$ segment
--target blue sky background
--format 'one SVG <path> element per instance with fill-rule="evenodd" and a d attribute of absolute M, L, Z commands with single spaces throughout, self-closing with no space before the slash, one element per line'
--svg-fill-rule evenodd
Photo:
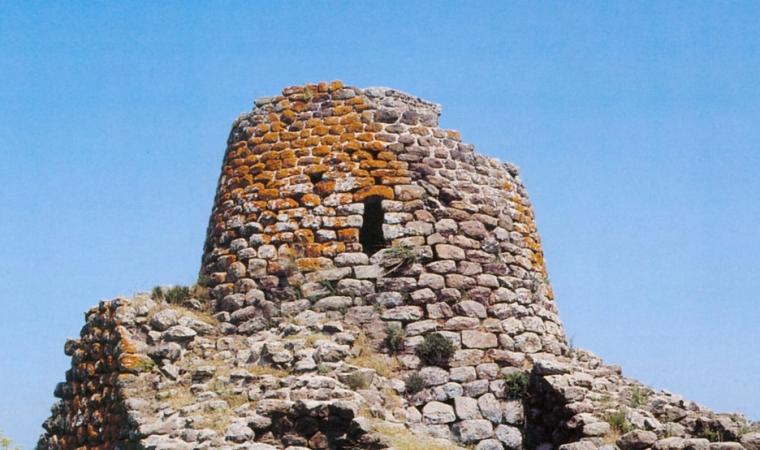
<path fill-rule="evenodd" d="M 517 163 L 532 197 L 562 318 L 575 343 L 623 366 L 626 374 L 720 410 L 739 411 L 760 420 L 760 226 L 760 3 L 727 1 L 549 2 L 277 2 L 273 4 L 246 2 L 0 2 L 0 399 L 0 429 L 30 450 L 53 401 L 52 392 L 70 363 L 61 350 L 66 337 L 78 335 L 85 310 L 102 299 L 149 289 L 156 284 L 191 283 L 197 272 L 208 217 L 230 123 L 259 96 L 276 94 L 284 86 L 334 78 L 356 86 L 388 85 L 443 104 L 442 126 L 459 129 L 482 153 Z"/>

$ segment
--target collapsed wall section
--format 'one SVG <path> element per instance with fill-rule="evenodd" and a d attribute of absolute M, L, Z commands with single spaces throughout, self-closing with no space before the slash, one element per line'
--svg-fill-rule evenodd
<path fill-rule="evenodd" d="M 124 401 L 123 389 L 130 384 L 132 374 L 146 362 L 135 354 L 136 349 L 125 328 L 120 325 L 119 308 L 124 303 L 124 299 L 111 302 L 103 302 L 86 313 L 86 322 L 78 339 L 67 340 L 65 347 L 65 354 L 71 357 L 72 367 L 66 373 L 66 381 L 57 385 L 54 394 L 60 400 L 52 407 L 52 416 L 42 425 L 46 431 L 38 445 L 39 449 L 71 450 L 84 448 L 98 450 L 102 449 L 127 448 L 131 429 Z"/>

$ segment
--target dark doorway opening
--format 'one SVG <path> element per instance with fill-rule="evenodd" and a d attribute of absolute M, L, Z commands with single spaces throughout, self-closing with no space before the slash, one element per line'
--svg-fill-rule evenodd
<path fill-rule="evenodd" d="M 380 250 L 386 247 L 382 227 L 384 220 L 384 213 L 382 207 L 382 197 L 370 197 L 365 200 L 364 204 L 363 223 L 360 232 L 360 241 L 364 253 L 370 256 Z"/>

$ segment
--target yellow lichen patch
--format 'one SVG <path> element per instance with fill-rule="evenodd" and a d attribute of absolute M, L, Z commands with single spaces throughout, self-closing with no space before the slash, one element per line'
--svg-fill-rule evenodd
<path fill-rule="evenodd" d="M 330 257 L 330 258 L 334 257 L 339 253 L 346 252 L 346 244 L 341 242 L 331 242 L 333 243 L 328 243 L 322 246 L 321 254 L 326 257 Z"/>
<path fill-rule="evenodd" d="M 338 230 L 337 235 L 339 241 L 348 242 L 359 242 L 359 230 L 354 228 L 344 229 Z"/>
<path fill-rule="evenodd" d="M 312 271 L 325 269 L 332 266 L 332 262 L 324 258 L 310 258 L 300 258 L 296 260 L 297 267 L 303 271 Z"/>
<path fill-rule="evenodd" d="M 461 135 L 459 131 L 455 130 L 447 130 L 447 137 L 455 140 L 460 141 L 461 139 Z"/>
<path fill-rule="evenodd" d="M 119 366 L 122 370 L 129 371 L 135 371 L 140 372 L 145 371 L 149 371 L 156 365 L 151 359 L 146 356 L 137 354 L 125 353 L 119 356 Z"/>
<path fill-rule="evenodd" d="M 367 187 L 361 189 L 353 194 L 354 200 L 360 202 L 370 197 L 374 197 L 375 196 L 390 200 L 394 199 L 394 192 L 391 187 L 379 185 Z"/>

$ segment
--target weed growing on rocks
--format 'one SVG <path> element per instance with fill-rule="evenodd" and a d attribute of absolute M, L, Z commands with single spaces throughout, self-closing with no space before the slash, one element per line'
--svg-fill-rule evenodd
<path fill-rule="evenodd" d="M 510 399 L 523 399 L 527 392 L 529 377 L 526 372 L 515 372 L 509 374 L 504 377 L 505 387 L 505 395 Z"/>
<path fill-rule="evenodd" d="M 404 345 L 405 335 L 404 330 L 397 326 L 389 326 L 387 329 L 387 334 L 385 340 L 385 345 L 390 353 L 398 353 L 404 349 Z"/>
<path fill-rule="evenodd" d="M 319 283 L 329 291 L 330 295 L 336 295 L 337 291 L 332 281 L 330 280 L 321 280 Z"/>
<path fill-rule="evenodd" d="M 622 435 L 630 431 L 631 431 L 631 425 L 626 418 L 625 413 L 621 411 L 618 411 L 609 413 L 605 416 L 605 420 L 610 424 L 612 430 Z"/>
<path fill-rule="evenodd" d="M 426 335 L 422 343 L 417 346 L 415 350 L 418 357 L 424 362 L 429 365 L 446 366 L 450 358 L 454 352 L 454 348 L 451 342 L 445 337 L 438 333 L 431 333 Z"/>
<path fill-rule="evenodd" d="M 648 397 L 643 389 L 635 385 L 631 390 L 630 406 L 634 408 L 638 408 L 648 403 Z"/>
<path fill-rule="evenodd" d="M 412 247 L 404 244 L 388 248 L 383 255 L 382 261 L 380 261 L 380 265 L 384 267 L 386 275 L 394 273 L 400 269 L 408 266 L 417 262 L 417 256 Z"/>
<path fill-rule="evenodd" d="M 368 341 L 365 335 L 360 334 L 355 341 L 353 345 L 352 352 L 355 356 L 346 359 L 346 363 L 361 367 L 373 369 L 378 375 L 389 378 L 394 376 L 399 367 L 399 363 L 395 357 L 390 357 L 387 355 L 377 353 Z"/>
<path fill-rule="evenodd" d="M 180 305 L 190 298 L 190 288 L 186 286 L 173 286 L 167 290 L 164 294 L 164 299 L 170 304 Z"/>
<path fill-rule="evenodd" d="M 416 394 L 424 389 L 424 381 L 418 373 L 414 372 L 407 377 L 405 381 L 405 388 L 407 393 L 412 394 Z"/>
<path fill-rule="evenodd" d="M 355 391 L 357 390 L 366 389 L 369 387 L 366 379 L 361 373 L 357 372 L 353 372 L 347 376 L 345 381 L 349 388 Z"/>

